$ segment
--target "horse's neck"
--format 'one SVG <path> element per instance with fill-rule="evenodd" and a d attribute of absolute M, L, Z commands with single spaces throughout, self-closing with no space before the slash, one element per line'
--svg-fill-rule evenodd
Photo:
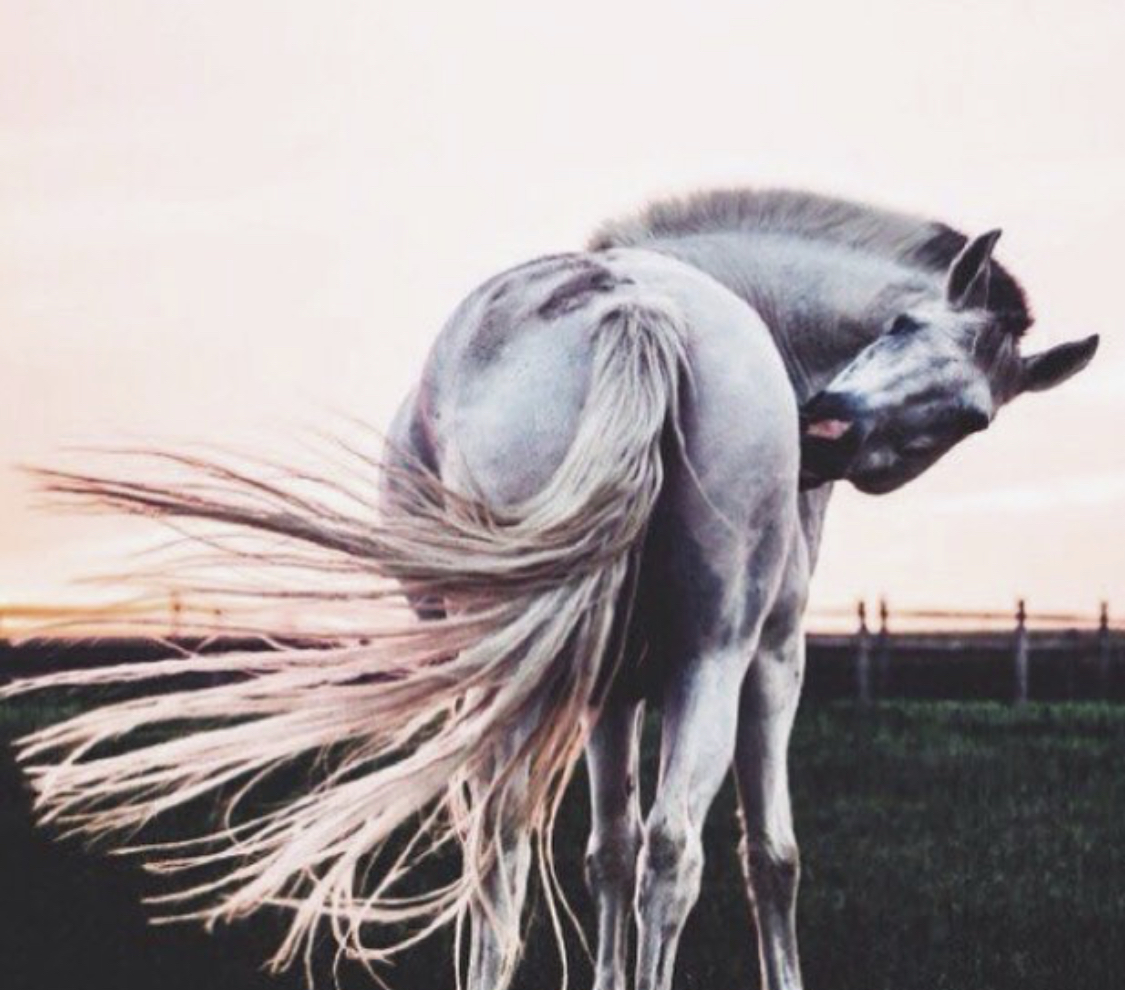
<path fill-rule="evenodd" d="M 731 231 L 671 238 L 645 246 L 674 256 L 705 271 L 754 307 L 769 327 L 784 361 L 800 403 L 821 389 L 884 329 L 889 319 L 911 301 L 937 290 L 933 280 L 895 262 L 837 245 L 812 243 L 782 234 L 762 234 L 749 231 Z"/>

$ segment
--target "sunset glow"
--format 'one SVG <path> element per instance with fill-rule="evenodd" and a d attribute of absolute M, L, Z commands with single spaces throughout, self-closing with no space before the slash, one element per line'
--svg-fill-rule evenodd
<path fill-rule="evenodd" d="M 144 527 L 96 517 L 41 513 L 19 464 L 58 462 L 74 444 L 204 442 L 297 457 L 311 427 L 330 431 L 343 415 L 385 425 L 451 308 L 485 276 L 538 254 L 576 247 L 599 221 L 666 192 L 729 184 L 806 186 L 933 215 L 972 232 L 1004 227 L 997 255 L 1025 283 L 1038 318 L 1026 349 L 1100 332 L 1103 347 L 1091 370 L 1053 394 L 1024 398 L 920 481 L 885 499 L 843 491 L 833 505 L 813 601 L 823 608 L 885 593 L 894 604 L 1007 608 L 1022 594 L 1032 607 L 1089 610 L 1105 597 L 1125 614 L 1125 443 L 1125 356 L 1117 295 L 1125 213 L 1124 4 L 1086 0 L 1081 10 L 1041 0 L 948 4 L 719 3 L 721 18 L 699 5 L 478 3 L 469 7 L 341 3 L 11 0 L 0 9 L 0 467 L 0 610 L 6 602 L 78 601 L 91 594 L 69 580 L 113 568 L 145 539 Z"/>

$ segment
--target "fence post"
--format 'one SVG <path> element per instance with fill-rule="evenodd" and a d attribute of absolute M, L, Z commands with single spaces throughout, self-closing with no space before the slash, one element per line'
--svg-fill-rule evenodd
<path fill-rule="evenodd" d="M 180 594 L 176 591 L 171 591 L 169 597 L 169 614 L 171 630 L 171 634 L 173 637 L 177 636 L 181 633 L 183 606 Z"/>
<path fill-rule="evenodd" d="M 857 607 L 858 625 L 856 647 L 856 679 L 857 699 L 861 705 L 868 705 L 871 701 L 870 664 L 870 639 L 867 624 L 865 601 L 860 600 Z"/>
<path fill-rule="evenodd" d="M 876 690 L 881 698 L 889 694 L 890 680 L 889 606 L 885 597 L 881 597 L 879 601 L 879 628 L 876 647 Z"/>
<path fill-rule="evenodd" d="M 1098 638 L 1099 646 L 1098 670 L 1100 691 L 1102 699 L 1108 699 L 1110 695 L 1110 686 L 1112 665 L 1111 642 L 1109 628 L 1108 602 L 1102 601 L 1100 605 Z"/>
<path fill-rule="evenodd" d="M 1023 704 L 1028 701 L 1029 691 L 1029 652 L 1028 635 L 1026 621 L 1027 616 L 1025 602 L 1021 597 L 1018 602 L 1016 617 L 1016 625 L 1014 645 L 1015 689 L 1015 704 Z"/>

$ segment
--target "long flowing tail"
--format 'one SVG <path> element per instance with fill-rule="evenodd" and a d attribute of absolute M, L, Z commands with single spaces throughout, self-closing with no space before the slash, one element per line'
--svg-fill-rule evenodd
<path fill-rule="evenodd" d="M 190 475 L 175 485 L 48 472 L 47 487 L 119 510 L 190 523 L 219 524 L 222 533 L 207 538 L 228 568 L 251 576 L 240 587 L 197 589 L 250 598 L 257 606 L 313 600 L 329 611 L 343 604 L 378 618 L 329 640 L 52 674 L 13 683 L 0 697 L 49 688 L 118 685 L 118 699 L 31 734 L 19 742 L 42 819 L 88 835 L 111 835 L 147 856 L 150 868 L 182 880 L 163 900 L 170 915 L 216 922 L 272 905 L 289 909 L 292 921 L 272 963 L 278 968 L 311 951 L 315 934 L 327 924 L 345 955 L 378 963 L 448 923 L 462 923 L 494 862 L 499 821 L 531 833 L 548 893 L 554 889 L 549 840 L 558 803 L 583 747 L 588 724 L 621 652 L 615 626 L 629 605 L 629 577 L 662 484 L 661 437 L 678 426 L 679 389 L 686 370 L 682 326 L 670 307 L 634 304 L 607 312 L 596 329 L 591 382 L 575 440 L 544 491 L 503 513 L 451 493 L 423 471 L 403 471 L 394 478 L 398 511 L 375 517 L 365 492 L 305 475 L 279 480 L 210 459 L 170 458 Z M 140 843 L 131 838 L 151 820 L 202 798 L 218 800 L 222 813 L 203 833 L 181 841 Z M 447 846 L 460 851 L 458 869 L 437 884 L 421 885 L 413 868 Z M 413 622 L 401 608 L 403 590 L 413 598 L 456 603 L 445 618 Z M 508 766 L 494 766 L 500 741 L 534 714 L 534 729 Z M 285 801 L 254 801 L 296 767 L 306 770 L 299 793 Z M 484 797 L 467 798 L 466 780 L 486 773 L 492 783 Z M 509 787 L 518 762 L 529 768 L 527 791 Z M 521 933 L 505 932 L 505 953 L 514 962 Z M 267 582 L 261 576 L 272 565 L 286 578 Z"/>

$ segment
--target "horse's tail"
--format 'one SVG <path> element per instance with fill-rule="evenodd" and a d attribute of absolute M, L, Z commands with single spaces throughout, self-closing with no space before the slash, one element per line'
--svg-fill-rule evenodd
<path fill-rule="evenodd" d="M 149 855 L 153 870 L 187 877 L 165 901 L 174 917 L 225 920 L 270 904 L 291 910 L 292 923 L 272 962 L 278 968 L 307 953 L 322 922 L 330 927 L 343 953 L 374 963 L 447 923 L 462 922 L 470 905 L 486 898 L 483 881 L 495 864 L 499 824 L 531 834 L 555 921 L 550 841 L 556 809 L 620 654 L 634 568 L 663 481 L 662 437 L 678 428 L 678 396 L 687 369 L 681 321 L 668 305 L 637 303 L 609 310 L 595 329 L 590 385 L 572 446 L 544 490 L 516 508 L 497 511 L 449 492 L 423 471 L 398 472 L 393 479 L 398 511 L 376 518 L 323 495 L 326 481 L 303 474 L 285 483 L 209 460 L 174 458 L 194 478 L 174 485 L 49 473 L 47 487 L 135 513 L 222 524 L 229 537 L 209 544 L 252 564 L 254 582 L 239 589 L 258 603 L 316 600 L 327 614 L 341 604 L 367 615 L 377 603 L 400 617 L 327 642 L 275 643 L 271 651 L 238 651 L 53 674 L 14 683 L 3 694 L 54 687 L 120 684 L 118 699 L 36 732 L 20 741 L 42 818 L 90 835 L 134 833 L 158 816 L 201 798 L 222 799 L 221 823 L 184 841 L 128 845 Z M 436 884 L 424 885 L 413 867 L 447 845 L 461 852 L 459 863 Z M 445 616 L 417 623 L 400 610 L 402 588 L 414 599 L 452 605 Z M 309 774 L 297 796 L 278 802 L 279 770 L 296 766 Z M 260 567 L 271 565 L 317 582 L 315 587 L 265 584 Z M 513 730 L 531 724 L 531 732 L 507 765 L 494 763 Z M 509 973 L 521 943 L 517 918 L 501 939 Z M 491 779 L 487 792 L 467 795 L 469 778 Z M 268 547 L 251 548 L 247 536 L 268 536 Z"/>

